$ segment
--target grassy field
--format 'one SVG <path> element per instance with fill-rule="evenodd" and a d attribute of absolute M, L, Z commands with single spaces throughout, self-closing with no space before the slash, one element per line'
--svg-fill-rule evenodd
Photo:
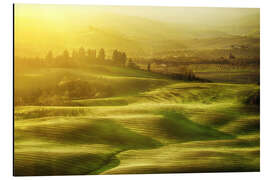
<path fill-rule="evenodd" d="M 38 69 L 34 71 L 15 74 L 15 89 L 24 94 L 31 93 L 31 89 L 47 84 L 45 88 L 57 86 L 66 79 L 80 79 L 92 86 L 102 87 L 97 82 L 104 84 L 99 92 L 94 94 L 95 98 L 74 98 L 57 105 L 16 105 L 14 113 L 15 121 L 14 130 L 15 140 L 14 145 L 15 175 L 19 176 L 30 175 L 110 174 L 163 173 L 194 172 L 260 171 L 260 118 L 258 105 L 247 103 L 247 98 L 252 94 L 259 91 L 259 86 L 255 84 L 210 83 L 177 81 L 169 79 L 165 76 L 139 70 L 125 69 L 117 67 L 94 66 L 83 69 Z M 111 94 L 105 94 L 108 90 Z"/>

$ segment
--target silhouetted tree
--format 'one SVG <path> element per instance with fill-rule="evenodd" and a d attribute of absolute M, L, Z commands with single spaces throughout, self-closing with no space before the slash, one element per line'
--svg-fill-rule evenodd
<path fill-rule="evenodd" d="M 119 58 L 119 52 L 116 50 L 113 51 L 112 60 L 113 60 L 116 65 Z"/>
<path fill-rule="evenodd" d="M 64 60 L 68 60 L 70 57 L 69 58 L 69 54 L 68 50 L 64 50 L 63 54 L 62 55 Z"/>
<path fill-rule="evenodd" d="M 79 50 L 79 54 L 78 52 L 79 58 L 81 60 L 85 60 L 85 59 L 86 55 L 85 57 L 86 52 L 85 54 L 85 50 L 82 46 Z"/>
<path fill-rule="evenodd" d="M 147 67 L 147 71 L 149 71 L 150 73 L 151 63 L 148 63 Z"/>
<path fill-rule="evenodd" d="M 113 52 L 112 59 L 115 65 L 124 66 L 125 66 L 127 59 L 126 53 L 125 52 L 121 52 L 117 50 L 114 50 Z"/>
<path fill-rule="evenodd" d="M 88 59 L 93 60 L 97 59 L 96 58 L 96 50 L 88 49 L 87 53 Z"/>
<path fill-rule="evenodd" d="M 105 50 L 102 48 L 101 48 L 98 55 L 98 59 L 101 61 L 104 61 L 105 59 Z"/>
<path fill-rule="evenodd" d="M 136 69 L 140 68 L 133 62 L 131 58 L 128 60 L 127 67 L 135 69 Z"/>
<path fill-rule="evenodd" d="M 72 59 L 74 60 L 78 58 L 78 52 L 75 50 L 73 50 L 72 53 Z"/>
<path fill-rule="evenodd" d="M 51 50 L 50 50 L 46 56 L 45 59 L 51 61 L 53 58 L 53 54 Z"/>
<path fill-rule="evenodd" d="M 121 56 L 121 65 L 124 66 L 125 66 L 127 58 L 126 53 L 124 51 Z"/>

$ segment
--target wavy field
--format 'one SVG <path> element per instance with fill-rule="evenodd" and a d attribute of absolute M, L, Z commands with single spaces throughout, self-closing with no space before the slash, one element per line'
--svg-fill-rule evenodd
<path fill-rule="evenodd" d="M 170 80 L 160 75 L 138 70 L 121 71 L 121 68 L 112 68 L 100 66 L 99 73 L 93 71 L 97 68 L 83 70 L 57 69 L 52 70 L 56 80 L 51 85 L 58 84 L 68 77 L 79 78 L 91 82 L 102 76 L 103 83 L 110 83 L 112 95 L 93 98 L 73 99 L 61 105 L 54 105 L 16 106 L 14 114 L 15 120 L 15 175 L 21 176 L 26 175 L 57 175 L 80 174 L 115 174 L 193 172 L 258 171 L 260 167 L 260 142 L 259 131 L 260 127 L 259 106 L 246 103 L 247 96 L 259 90 L 259 86 L 251 84 L 236 84 L 189 82 Z M 27 92 L 33 82 L 44 81 L 50 76 L 45 76 L 46 70 L 40 70 L 31 73 L 37 76 L 31 76 L 25 74 L 20 78 L 27 78 L 29 84 L 22 87 Z M 19 88 L 20 84 L 14 86 Z"/>

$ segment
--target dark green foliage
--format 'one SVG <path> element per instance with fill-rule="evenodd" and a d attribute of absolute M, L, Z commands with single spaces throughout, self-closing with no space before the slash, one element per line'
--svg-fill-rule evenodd
<path fill-rule="evenodd" d="M 106 56 L 105 54 L 105 50 L 102 48 L 101 48 L 98 54 L 98 60 L 100 61 L 104 61 Z"/>
<path fill-rule="evenodd" d="M 114 64 L 119 66 L 123 66 L 124 67 L 126 63 L 127 59 L 126 53 L 125 52 L 121 52 L 117 50 L 114 50 L 113 52 L 112 59 Z"/>
<path fill-rule="evenodd" d="M 259 106 L 260 104 L 260 92 L 258 89 L 258 91 L 250 93 L 246 99 L 245 102 L 247 104 L 255 105 Z"/>
<path fill-rule="evenodd" d="M 164 116 L 164 119 L 160 122 L 160 126 L 161 126 L 166 129 L 167 129 L 168 135 L 179 140 L 180 141 L 185 141 L 215 139 L 229 139 L 234 138 L 234 136 L 219 131 L 208 126 L 204 126 L 193 122 L 191 121 L 181 113 L 174 111 L 165 111 L 160 113 Z"/>
<path fill-rule="evenodd" d="M 130 60 L 129 58 L 127 66 L 129 68 L 135 69 L 139 69 L 139 65 L 138 67 L 135 62 L 133 62 L 131 58 Z"/>

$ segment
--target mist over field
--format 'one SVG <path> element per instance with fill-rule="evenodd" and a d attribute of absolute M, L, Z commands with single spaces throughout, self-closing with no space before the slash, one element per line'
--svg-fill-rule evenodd
<path fill-rule="evenodd" d="M 102 47 L 109 50 L 118 49 L 125 51 L 132 56 L 137 57 L 151 57 L 156 53 L 189 49 L 226 49 L 233 45 L 245 45 L 254 48 L 259 48 L 259 31 L 260 27 L 259 14 L 259 9 L 221 8 L 210 8 L 142 7 L 110 7 L 96 6 L 42 5 L 26 5 L 18 4 L 15 10 L 16 51 L 16 55 L 25 56 L 36 56 L 45 55 L 49 49 L 59 53 L 66 48 L 70 50 L 81 47 L 98 48 Z"/>
<path fill-rule="evenodd" d="M 14 17 L 14 107 L 14 175 L 21 176 L 106 174 L 121 174 L 205 172 L 242 172 L 260 170 L 260 10 L 244 8 L 147 7 L 60 5 L 15 4 Z"/>

